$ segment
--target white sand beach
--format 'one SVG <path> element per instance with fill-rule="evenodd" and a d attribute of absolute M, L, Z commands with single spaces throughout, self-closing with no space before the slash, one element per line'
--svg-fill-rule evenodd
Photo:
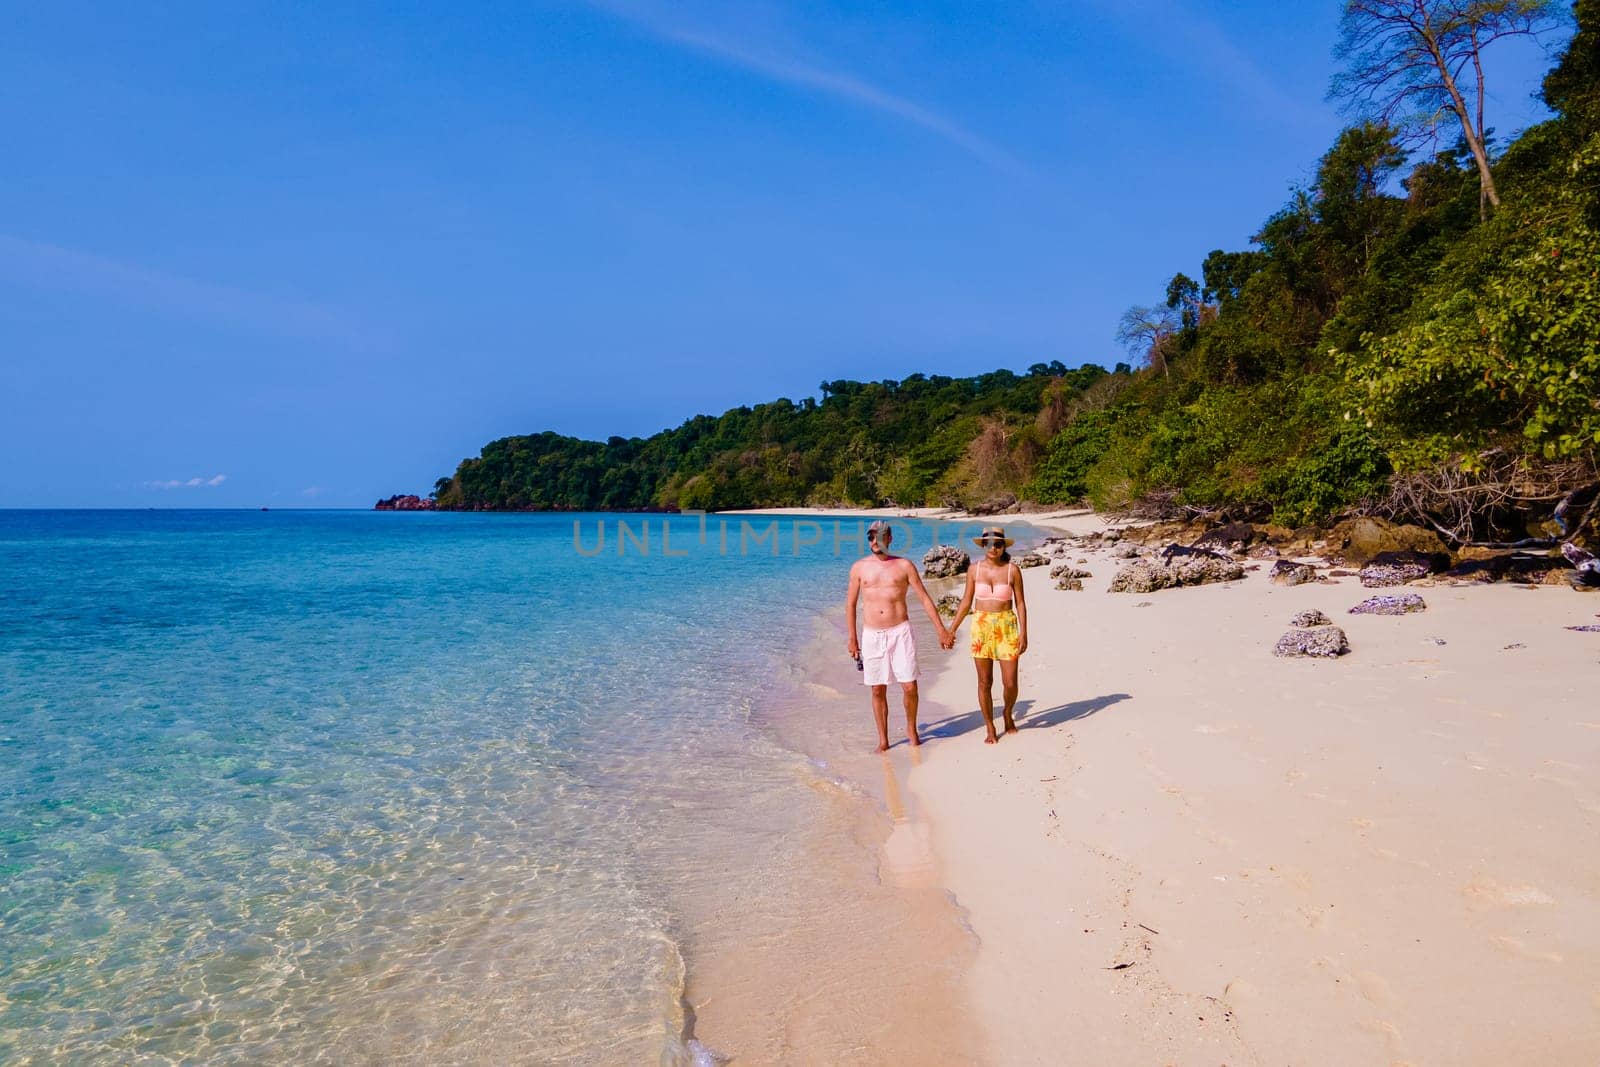
<path fill-rule="evenodd" d="M 1347 615 L 1369 593 L 1352 577 L 1284 589 L 1268 582 L 1265 565 L 1242 581 L 1140 594 L 1104 592 L 1117 564 L 1106 553 L 1073 553 L 1093 575 L 1083 591 L 1054 591 L 1043 568 L 1026 571 L 1032 647 L 1022 660 L 1020 732 L 984 746 L 970 662 L 959 643 L 924 694 L 924 722 L 934 727 L 908 782 L 930 825 L 940 873 L 978 938 L 967 987 L 993 1063 L 1575 1064 L 1600 1062 L 1600 634 L 1563 628 L 1596 621 L 1600 599 L 1560 587 L 1421 588 L 1428 610 L 1399 618 Z M 1348 633 L 1352 651 L 1338 660 L 1275 659 L 1271 648 L 1296 611 L 1319 607 Z M 1078 532 L 1105 528 L 1097 517 L 1079 514 L 1061 524 Z"/>

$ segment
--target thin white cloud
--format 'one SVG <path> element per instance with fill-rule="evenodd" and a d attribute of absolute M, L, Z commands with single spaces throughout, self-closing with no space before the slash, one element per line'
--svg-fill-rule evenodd
<path fill-rule="evenodd" d="M 317 486 L 313 486 L 300 490 L 301 495 L 311 499 L 319 496 L 326 491 L 323 487 Z"/>
<path fill-rule="evenodd" d="M 583 0 L 591 6 L 639 28 L 657 38 L 748 71 L 776 83 L 808 89 L 885 114 L 924 129 L 961 148 L 994 167 L 1015 174 L 1026 174 L 1026 168 L 1013 156 L 972 131 L 926 107 L 892 93 L 855 76 L 751 46 L 668 19 L 666 13 L 656 10 L 647 11 L 613 0 Z"/>
<path fill-rule="evenodd" d="M 1331 111 L 1319 108 L 1319 99 L 1304 97 L 1285 88 L 1260 65 L 1251 54 L 1240 48 L 1222 25 L 1182 0 L 1096 0 L 1087 6 L 1122 24 L 1131 36 L 1145 46 L 1165 54 L 1171 60 L 1199 71 L 1206 79 L 1227 87 L 1256 114 L 1266 111 L 1292 122 L 1316 124 L 1328 121 Z"/>
<path fill-rule="evenodd" d="M 217 474 L 208 478 L 198 476 L 187 479 L 154 480 L 143 482 L 142 486 L 147 489 L 171 490 L 176 489 L 205 488 L 213 488 L 221 485 L 226 479 L 226 474 Z"/>
<path fill-rule="evenodd" d="M 101 296 L 143 308 L 297 337 L 349 344 L 366 344 L 372 337 L 328 308 L 311 302 L 277 297 L 164 273 L 71 248 L 0 233 L 0 277 L 19 285 Z"/>

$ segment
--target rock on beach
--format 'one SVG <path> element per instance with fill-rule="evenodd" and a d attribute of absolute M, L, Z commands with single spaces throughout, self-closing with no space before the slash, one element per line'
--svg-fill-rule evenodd
<path fill-rule="evenodd" d="M 927 579 L 954 577 L 965 574 L 969 568 L 971 560 L 967 553 L 951 545 L 936 545 L 923 556 L 923 577 Z"/>
<path fill-rule="evenodd" d="M 1281 657 L 1313 657 L 1334 658 L 1349 652 L 1348 640 L 1343 630 L 1337 626 L 1326 625 L 1309 628 L 1293 629 L 1279 638 L 1274 648 L 1274 655 Z"/>
<path fill-rule="evenodd" d="M 1419 612 L 1426 610 L 1426 604 L 1422 597 L 1414 593 L 1405 593 L 1396 595 L 1381 595 L 1368 598 L 1349 610 L 1349 614 L 1388 615 L 1402 615 Z"/>

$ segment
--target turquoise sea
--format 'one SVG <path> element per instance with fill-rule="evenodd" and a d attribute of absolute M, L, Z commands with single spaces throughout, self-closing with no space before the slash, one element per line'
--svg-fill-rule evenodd
<path fill-rule="evenodd" d="M 71 1062 L 679 1062 L 695 1058 L 684 991 L 691 956 L 746 891 L 800 869 L 792 854 L 828 800 L 816 762 L 780 741 L 759 710 L 795 688 L 797 651 L 830 633 L 820 619 L 840 601 L 855 525 L 836 556 L 832 533 L 781 521 L 779 551 L 709 523 L 676 516 L 662 546 L 663 517 L 214 511 L 0 512 L 0 1061 L 19 1064 Z M 618 552 L 618 521 L 635 530 Z"/>

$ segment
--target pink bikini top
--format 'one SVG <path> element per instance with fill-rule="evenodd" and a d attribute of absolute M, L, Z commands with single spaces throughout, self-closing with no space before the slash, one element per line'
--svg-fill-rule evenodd
<path fill-rule="evenodd" d="M 975 598 L 979 599 L 1008 602 L 1012 600 L 1013 594 L 1008 580 L 999 583 L 988 582 L 974 576 L 974 584 Z"/>

